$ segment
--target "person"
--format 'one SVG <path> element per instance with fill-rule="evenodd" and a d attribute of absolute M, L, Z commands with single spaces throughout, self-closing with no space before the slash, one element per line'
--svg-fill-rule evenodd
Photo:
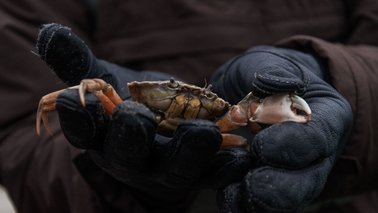
<path fill-rule="evenodd" d="M 377 212 L 376 179 L 378 175 L 375 168 L 378 163 L 376 137 L 377 118 L 376 105 L 378 51 L 377 47 L 378 23 L 378 4 L 373 0 L 357 1 L 242 1 L 224 2 L 162 1 L 152 4 L 148 1 L 101 1 L 97 12 L 84 1 L 16 1 L 0 2 L 1 97 L 5 100 L 1 106 L 0 183 L 6 187 L 18 212 L 182 212 L 188 210 L 199 191 L 209 188 L 216 188 L 219 212 L 267 212 L 320 211 L 335 212 L 336 207 L 345 212 Z M 93 94 L 86 94 L 86 108 L 81 107 L 76 90 L 67 90 L 58 97 L 56 106 L 57 114 L 50 113 L 49 118 L 52 134 L 43 131 L 39 138 L 35 132 L 35 119 L 38 102 L 43 95 L 78 83 L 85 78 L 101 78 L 112 84 L 125 100 L 130 96 L 123 85 L 132 80 L 162 80 L 172 76 L 200 86 L 206 79 L 210 79 L 216 93 L 234 104 L 252 90 L 260 97 L 282 92 L 297 93 L 308 102 L 313 112 L 312 121 L 307 125 L 288 122 L 268 127 L 250 139 L 250 150 L 235 148 L 218 151 L 221 140 L 217 127 L 209 121 L 194 120 L 182 122 L 172 138 L 155 134 L 156 124 L 149 109 L 127 99 L 111 116 L 107 116 Z M 44 24 L 39 33 L 39 25 L 53 22 L 61 24 Z M 33 48 L 37 34 L 37 50 Z"/>

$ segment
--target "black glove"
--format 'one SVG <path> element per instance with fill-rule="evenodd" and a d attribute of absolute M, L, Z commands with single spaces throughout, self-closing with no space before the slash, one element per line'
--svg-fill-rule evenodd
<path fill-rule="evenodd" d="M 289 122 L 273 125 L 256 134 L 251 144 L 250 152 L 257 161 L 257 167 L 251 169 L 241 182 L 229 185 L 218 193 L 218 199 L 221 212 L 289 212 L 298 211 L 313 200 L 322 190 L 336 158 L 340 154 L 352 125 L 352 112 L 349 104 L 337 91 L 324 80 L 326 76 L 320 61 L 310 54 L 303 53 L 295 50 L 277 48 L 269 46 L 260 46 L 251 49 L 222 66 L 213 77 L 212 82 L 215 91 L 226 100 L 235 103 L 244 97 L 248 92 L 252 91 L 262 98 L 272 94 L 287 92 L 300 95 L 307 101 L 312 111 L 312 120 L 307 124 Z"/>
<path fill-rule="evenodd" d="M 148 210 L 152 212 L 183 212 L 201 187 L 210 187 L 217 188 L 222 187 L 244 176 L 250 166 L 251 160 L 247 151 L 242 149 L 235 149 L 218 152 L 221 141 L 221 137 L 218 129 L 212 122 L 199 120 L 183 122 L 177 129 L 173 137 L 165 137 L 154 133 L 157 127 L 152 112 L 143 105 L 130 101 L 125 101 L 119 105 L 111 116 L 106 115 L 100 103 L 93 94 L 86 94 L 86 108 L 81 106 L 77 90 L 67 90 L 58 97 L 56 106 L 59 116 L 62 130 L 69 142 L 79 148 L 86 149 L 94 162 L 105 171 L 121 183 L 126 185 Z M 136 80 L 167 80 L 169 76 L 156 72 L 137 72 L 97 59 L 83 42 L 66 27 L 56 24 L 44 25 L 40 32 L 37 44 L 37 50 L 41 57 L 55 72 L 61 79 L 69 85 L 78 85 L 83 78 L 100 78 L 111 84 L 123 99 L 129 99 L 126 83 Z M 229 176 L 229 170 L 235 174 Z"/>

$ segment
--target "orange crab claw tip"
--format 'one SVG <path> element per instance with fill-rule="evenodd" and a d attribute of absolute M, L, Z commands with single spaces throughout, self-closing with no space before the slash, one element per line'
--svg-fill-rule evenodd
<path fill-rule="evenodd" d="M 36 132 L 37 136 L 41 136 L 41 121 L 42 121 L 44 126 L 48 133 L 48 134 L 52 135 L 52 131 L 48 125 L 48 122 L 47 115 L 43 112 L 38 111 L 37 113 L 36 128 Z"/>
<path fill-rule="evenodd" d="M 48 118 L 46 113 L 44 111 L 42 114 L 42 121 L 44 125 L 44 127 L 48 133 L 49 135 L 53 135 L 52 131 L 48 125 Z"/>

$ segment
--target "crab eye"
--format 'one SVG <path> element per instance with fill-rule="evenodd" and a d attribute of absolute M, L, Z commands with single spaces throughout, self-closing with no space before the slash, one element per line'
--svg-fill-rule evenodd
<path fill-rule="evenodd" d="M 211 99 L 215 97 L 214 93 L 210 92 L 211 91 L 206 91 L 204 95 L 205 95 L 206 98 Z"/>
<path fill-rule="evenodd" d="M 172 78 L 171 78 L 169 83 L 168 86 L 172 88 L 177 88 L 179 85 L 177 81 L 176 81 Z"/>

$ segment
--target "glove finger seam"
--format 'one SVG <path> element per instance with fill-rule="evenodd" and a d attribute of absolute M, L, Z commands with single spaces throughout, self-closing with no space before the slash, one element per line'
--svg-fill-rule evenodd
<path fill-rule="evenodd" d="M 248 52 L 246 53 L 248 54 L 244 54 L 240 57 L 250 54 L 257 53 L 268 53 L 276 56 L 280 58 L 284 59 L 288 61 L 298 69 L 302 76 L 302 78 L 300 78 L 303 82 L 303 91 L 300 92 L 303 93 L 304 93 L 309 84 L 309 79 L 300 65 L 296 64 L 293 60 L 287 57 L 271 51 L 265 50 L 253 50 Z"/>
<path fill-rule="evenodd" d="M 50 44 L 52 41 L 57 32 L 60 31 L 64 29 L 66 29 L 70 31 L 71 31 L 71 29 L 67 27 L 61 26 L 59 24 L 59 28 L 53 31 L 47 41 L 45 45 L 44 56 L 44 58 L 42 59 L 47 60 L 47 55 Z"/>
<path fill-rule="evenodd" d="M 299 88 L 301 87 L 300 83 L 294 81 L 284 80 L 280 80 L 279 78 L 269 77 L 265 76 L 260 73 L 256 72 L 255 75 L 255 77 L 258 77 L 264 79 L 269 80 L 273 82 L 277 82 L 282 83 L 289 85 L 293 85 L 293 84 Z"/>

